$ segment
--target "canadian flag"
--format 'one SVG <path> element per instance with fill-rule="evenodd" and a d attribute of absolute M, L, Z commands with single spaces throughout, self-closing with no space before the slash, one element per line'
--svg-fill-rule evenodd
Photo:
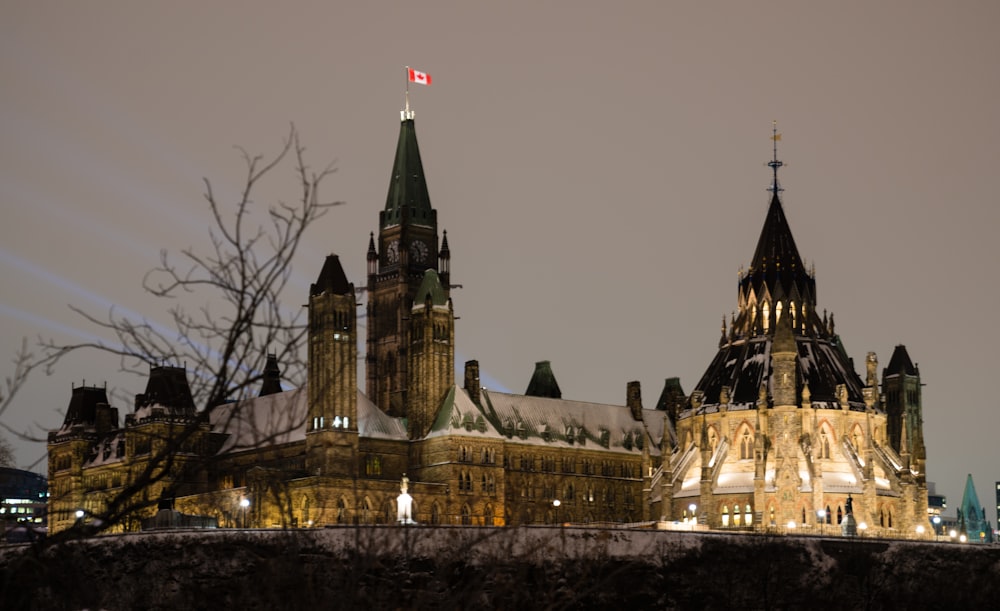
<path fill-rule="evenodd" d="M 427 85 L 431 85 L 432 80 L 431 75 L 416 70 L 412 69 L 408 69 L 409 81 L 421 84 Z"/>

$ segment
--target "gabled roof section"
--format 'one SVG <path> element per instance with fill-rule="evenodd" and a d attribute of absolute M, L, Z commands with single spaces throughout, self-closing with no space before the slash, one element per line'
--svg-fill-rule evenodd
<path fill-rule="evenodd" d="M 919 376 L 919 371 L 913 364 L 904 345 L 897 345 L 894 350 L 889 362 L 883 373 L 883 377 L 903 374 L 909 376 Z"/>
<path fill-rule="evenodd" d="M 310 286 L 310 296 L 315 296 L 327 293 L 338 295 L 344 295 L 353 294 L 353 287 L 348 281 L 339 259 L 339 255 L 331 254 L 326 257 L 323 267 L 316 282 Z"/>
<path fill-rule="evenodd" d="M 414 296 L 413 307 L 421 307 L 425 304 L 428 294 L 431 299 L 432 305 L 439 306 L 447 305 L 448 299 L 436 270 L 431 269 L 426 269 L 422 282 Z"/>
<path fill-rule="evenodd" d="M 415 133 L 414 122 L 412 118 L 402 120 L 385 208 L 380 214 L 380 229 L 395 225 L 407 225 L 436 226 L 436 212 L 432 209 Z"/>
<path fill-rule="evenodd" d="M 545 360 L 536 363 L 534 372 L 524 395 L 538 397 L 561 398 L 561 391 L 552 370 L 550 361 Z"/>

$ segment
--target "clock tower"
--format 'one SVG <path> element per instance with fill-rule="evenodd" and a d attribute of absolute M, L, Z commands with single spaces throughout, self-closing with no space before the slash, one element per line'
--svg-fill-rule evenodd
<path fill-rule="evenodd" d="M 439 248 L 436 212 L 431 205 L 415 133 L 413 111 L 406 110 L 401 113 L 400 132 L 385 206 L 379 217 L 379 234 L 371 236 L 368 249 L 366 395 L 383 411 L 393 416 L 406 416 L 408 403 L 408 351 L 411 333 L 410 314 L 416 294 L 427 270 L 433 270 L 439 274 L 444 296 L 448 297 L 450 256 L 446 234 Z"/>

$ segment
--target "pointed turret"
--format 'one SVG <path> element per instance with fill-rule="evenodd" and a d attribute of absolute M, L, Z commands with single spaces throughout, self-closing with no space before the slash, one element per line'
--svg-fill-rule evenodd
<path fill-rule="evenodd" d="M 443 231 L 443 236 L 439 256 L 439 268 L 442 284 L 446 287 L 448 287 L 450 280 L 450 262 L 451 254 L 448 242 L 447 231 Z"/>
<path fill-rule="evenodd" d="M 375 243 L 374 232 L 370 232 L 370 239 L 367 254 L 367 272 L 369 277 L 371 277 L 378 273 L 378 254 Z"/>

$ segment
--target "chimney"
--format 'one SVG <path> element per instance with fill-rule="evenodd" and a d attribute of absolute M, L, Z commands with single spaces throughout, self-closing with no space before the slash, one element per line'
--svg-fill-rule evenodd
<path fill-rule="evenodd" d="M 480 388 L 479 365 L 477 360 L 470 360 L 465 363 L 464 383 L 464 387 L 470 398 L 475 404 L 479 405 L 481 400 L 480 395 Z"/>
<path fill-rule="evenodd" d="M 632 381 L 627 383 L 626 404 L 633 417 L 636 421 L 642 421 L 642 410 L 641 389 L 639 381 Z"/>

